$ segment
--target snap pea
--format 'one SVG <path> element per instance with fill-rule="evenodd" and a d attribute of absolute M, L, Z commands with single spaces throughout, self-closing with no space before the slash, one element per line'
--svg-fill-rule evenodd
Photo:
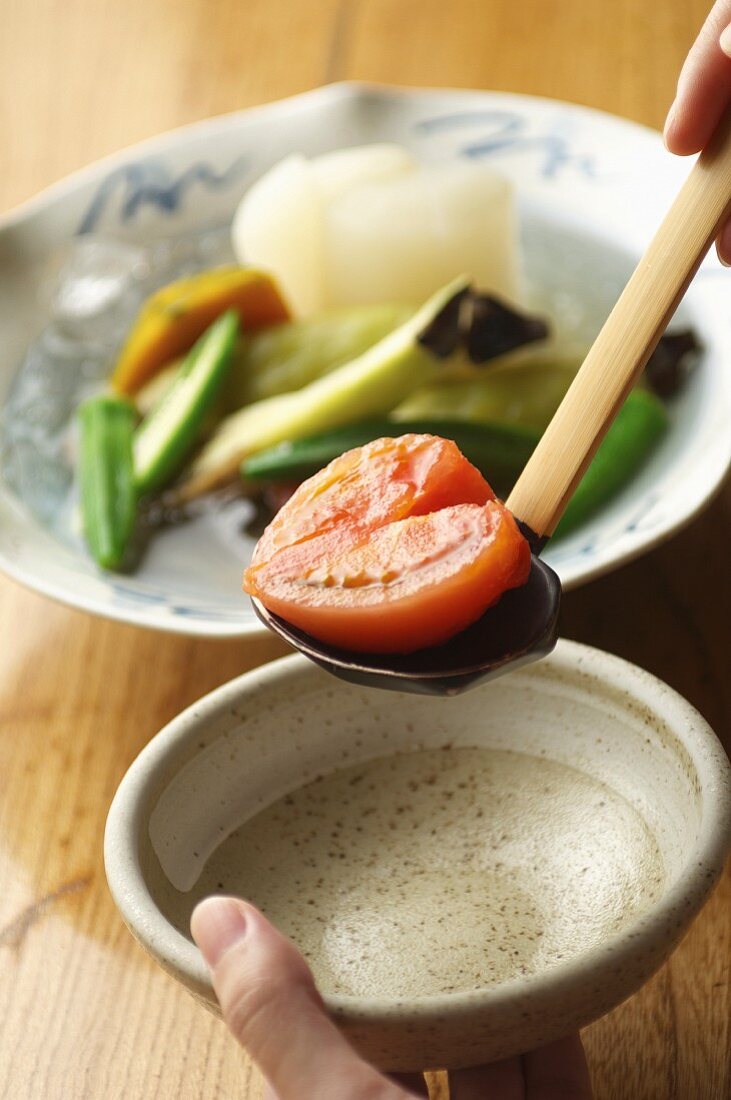
<path fill-rule="evenodd" d="M 103 568 L 111 570 L 120 568 L 135 524 L 137 497 L 134 483 L 132 442 L 136 416 L 135 408 L 126 398 L 110 395 L 101 395 L 88 400 L 79 408 L 80 438 L 79 467 L 82 519 L 85 538 L 94 558 Z"/>
<path fill-rule="evenodd" d="M 136 486 L 139 494 L 148 494 L 163 488 L 178 471 L 184 460 L 198 440 L 201 427 L 223 381 L 238 334 L 238 313 L 232 309 L 222 314 L 203 334 L 185 358 L 171 386 L 142 422 L 134 436 L 134 469 Z"/>
<path fill-rule="evenodd" d="M 570 533 L 587 520 L 631 479 L 644 463 L 668 424 L 668 415 L 663 403 L 646 390 L 636 389 L 631 392 L 606 435 L 585 475 L 570 501 L 553 537 L 559 537 Z"/>
<path fill-rule="evenodd" d="M 503 492 L 511 486 L 527 461 L 538 440 L 539 433 L 526 429 L 510 427 L 500 424 L 478 424 L 452 419 L 424 419 L 398 422 L 383 418 L 369 420 L 268 448 L 252 456 L 242 464 L 241 472 L 246 479 L 261 481 L 300 481 L 310 476 L 344 452 L 379 438 L 411 433 L 436 435 L 453 440 L 462 452 L 484 475 L 496 491 Z"/>

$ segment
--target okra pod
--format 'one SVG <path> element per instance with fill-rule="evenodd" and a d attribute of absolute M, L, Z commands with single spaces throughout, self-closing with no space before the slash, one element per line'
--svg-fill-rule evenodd
<path fill-rule="evenodd" d="M 134 481 L 132 444 L 136 415 L 133 405 L 125 398 L 112 395 L 101 395 L 88 400 L 79 408 L 80 436 L 79 467 L 83 529 L 90 551 L 99 565 L 108 570 L 118 569 L 122 564 L 135 525 L 137 498 Z"/>

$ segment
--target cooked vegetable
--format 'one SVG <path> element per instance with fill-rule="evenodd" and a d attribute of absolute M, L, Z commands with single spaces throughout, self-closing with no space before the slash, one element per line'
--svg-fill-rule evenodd
<path fill-rule="evenodd" d="M 238 313 L 232 309 L 227 311 L 212 324 L 189 352 L 169 390 L 143 421 L 134 436 L 134 470 L 137 489 L 140 494 L 148 494 L 163 488 L 177 472 L 199 438 L 201 428 L 224 379 L 238 335 Z"/>
<path fill-rule="evenodd" d="M 245 588 L 274 613 L 328 643 L 364 652 L 407 652 L 439 644 L 471 624 L 508 589 L 524 583 L 530 568 L 530 551 L 512 516 L 494 497 L 489 485 L 451 442 L 426 435 L 407 435 L 394 439 L 382 439 L 346 453 L 301 486 L 279 512 L 261 538 L 244 579 Z"/>
<path fill-rule="evenodd" d="M 519 284 L 516 210 L 512 183 L 486 163 L 464 160 L 451 164 L 423 165 L 387 180 L 373 181 L 352 187 L 328 207 L 325 223 L 325 287 L 327 304 L 355 304 L 393 299 L 420 302 L 460 271 L 468 273 L 479 288 L 516 300 Z"/>
<path fill-rule="evenodd" d="M 328 307 L 326 282 L 325 231 L 327 210 L 342 193 L 363 182 L 393 177 L 413 169 L 416 165 L 408 151 L 396 145 L 375 144 L 370 146 L 340 150 L 309 160 L 300 155 L 290 155 L 271 168 L 246 192 L 236 212 L 232 227 L 232 242 L 236 255 L 242 263 L 255 264 L 275 274 L 297 314 L 306 316 Z M 387 294 L 380 294 L 374 301 L 387 300 Z"/>
<path fill-rule="evenodd" d="M 667 410 L 658 399 L 645 390 L 635 389 L 630 393 L 605 437 L 585 475 L 574 494 L 555 533 L 555 537 L 570 533 L 589 518 L 627 483 L 639 470 L 666 429 L 668 422 Z"/>
<path fill-rule="evenodd" d="M 134 394 L 134 400 L 138 413 L 142 417 L 147 416 L 160 402 L 170 389 L 181 367 L 185 357 L 181 356 L 173 360 L 162 368 Z"/>
<path fill-rule="evenodd" d="M 465 160 L 449 165 L 419 165 L 404 147 L 375 144 L 308 159 L 296 154 L 276 164 L 247 191 L 235 215 L 231 236 L 237 258 L 275 273 L 298 314 L 307 316 L 334 307 L 397 300 L 419 303 L 464 271 L 482 288 L 515 300 L 519 283 L 516 215 L 512 184 L 486 164 Z"/>
<path fill-rule="evenodd" d="M 476 297 L 465 278 L 459 278 L 435 295 L 410 319 L 360 356 L 300 390 L 255 403 L 228 417 L 214 434 L 190 469 L 187 480 L 178 492 L 179 500 L 189 499 L 235 476 L 242 461 L 257 451 L 284 441 L 297 439 L 390 411 L 421 381 L 438 378 L 453 355 L 464 357 L 468 348 L 484 348 L 487 342 L 475 334 L 475 325 L 492 322 L 471 306 Z M 502 332 L 500 346 L 504 346 Z"/>
<path fill-rule="evenodd" d="M 385 304 L 339 310 L 305 319 L 294 319 L 240 338 L 237 342 L 221 394 L 221 415 L 234 411 L 246 404 L 300 388 L 355 358 L 396 328 L 416 311 L 411 307 L 395 304 Z M 135 403 L 143 416 L 158 402 L 170 386 L 181 363 L 179 358 L 163 368 L 135 394 Z"/>
<path fill-rule="evenodd" d="M 228 308 L 237 309 L 245 331 L 257 331 L 285 320 L 289 317 L 288 309 L 273 279 L 267 274 L 251 269 L 228 267 L 207 270 L 168 285 L 151 296 L 142 308 L 121 352 L 112 378 L 113 388 L 122 393 L 133 394 L 166 364 L 186 353 L 211 323 Z"/>
<path fill-rule="evenodd" d="M 482 504 L 495 496 L 481 474 L 465 460 L 453 443 L 429 437 L 402 437 L 400 441 L 389 439 L 380 440 L 342 455 L 296 490 L 296 505 L 274 517 L 254 550 L 251 569 L 270 559 L 276 551 L 337 527 L 341 532 L 349 525 L 364 533 L 385 523 L 460 503 Z"/>
<path fill-rule="evenodd" d="M 466 326 L 465 349 L 469 360 L 473 363 L 481 363 L 506 356 L 518 349 L 545 339 L 549 334 L 549 328 L 544 319 L 513 308 L 496 296 L 474 291 L 469 300 L 468 305 L 471 312 L 470 323 Z"/>
<path fill-rule="evenodd" d="M 237 349 L 226 389 L 226 406 L 233 410 L 251 402 L 301 388 L 357 357 L 407 320 L 416 309 L 395 303 L 336 310 L 306 319 L 296 319 L 244 338 Z"/>
<path fill-rule="evenodd" d="M 80 426 L 79 469 L 82 519 L 85 538 L 95 561 L 105 569 L 117 569 L 122 565 L 135 524 L 137 501 L 133 471 L 132 442 L 136 416 L 135 409 L 127 399 L 111 395 L 101 395 L 88 400 L 81 405 L 78 413 Z"/>
<path fill-rule="evenodd" d="M 541 431 L 545 429 L 574 377 L 578 364 L 574 362 L 545 363 L 529 361 L 512 365 L 496 365 L 483 375 L 459 380 L 432 383 L 416 390 L 393 410 L 393 418 L 399 421 L 435 417 L 450 419 L 469 420 L 479 423 L 501 423 Z"/>
<path fill-rule="evenodd" d="M 241 472 L 244 477 L 255 481 L 298 482 L 310 476 L 341 454 L 376 439 L 397 434 L 427 434 L 452 440 L 467 459 L 503 494 L 507 493 L 526 463 L 538 440 L 540 434 L 527 429 L 506 427 L 502 424 L 477 424 L 466 421 L 430 419 L 395 423 L 385 418 L 362 422 L 293 442 L 289 441 L 257 453 L 243 463 Z"/>

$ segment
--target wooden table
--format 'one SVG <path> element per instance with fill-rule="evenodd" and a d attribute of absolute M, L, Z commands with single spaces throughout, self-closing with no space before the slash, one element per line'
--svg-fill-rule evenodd
<path fill-rule="evenodd" d="M 228 678 L 282 652 L 274 641 L 218 643 L 163 636 L 91 618 L 48 602 L 1 579 L 0 601 L 0 1096 L 21 1100 L 252 1098 L 259 1095 L 258 1077 L 218 1023 L 146 958 L 122 925 L 107 891 L 102 864 L 102 831 L 109 802 L 124 771 L 150 736 L 182 707 Z M 475 86 L 566 98 L 660 126 L 673 93 L 677 71 L 705 14 L 708 0 L 525 0 L 93 0 L 8 2 L 3 7 L 0 41 L 0 107 L 4 148 L 0 208 L 9 207 L 70 171 L 129 143 L 186 122 L 345 78 L 442 86 Z M 694 703 L 729 744 L 729 588 L 727 580 L 731 496 L 726 491 L 692 527 L 658 551 L 567 598 L 563 633 L 620 654 L 660 675 Z M 731 1095 L 731 876 L 727 876 L 671 961 L 640 993 L 584 1033 L 597 1097 L 606 1100 L 720 1100 Z"/>

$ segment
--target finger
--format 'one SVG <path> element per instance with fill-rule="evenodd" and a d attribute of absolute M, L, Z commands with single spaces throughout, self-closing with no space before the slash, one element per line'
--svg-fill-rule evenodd
<path fill-rule="evenodd" d="M 389 1079 L 407 1091 L 408 1098 L 429 1098 L 429 1088 L 424 1075 L 416 1073 L 416 1074 L 391 1074 Z M 270 1085 L 265 1080 L 262 1095 L 262 1100 L 279 1100 Z M 403 1096 L 403 1100 L 407 1100 L 407 1096 L 400 1092 L 398 1096 Z"/>
<path fill-rule="evenodd" d="M 592 1094 L 591 1083 L 583 1047 L 579 1035 L 573 1035 L 523 1056 L 523 1070 L 525 1078 L 526 1100 L 591 1100 Z"/>
<path fill-rule="evenodd" d="M 191 932 L 211 971 L 213 985 L 229 1029 L 256 1062 L 278 1100 L 309 1100 L 316 1097 L 336 1096 L 341 1100 L 357 1100 L 366 1095 L 372 1100 L 404 1100 L 406 1094 L 362 1061 L 325 1014 L 309 968 L 291 943 L 274 928 L 253 906 L 232 897 L 210 897 L 198 905 L 191 918 Z"/>
<path fill-rule="evenodd" d="M 668 115 L 664 135 L 666 145 L 671 152 L 681 155 L 696 153 L 705 146 L 713 133 L 726 107 L 731 101 L 731 59 L 724 54 L 720 44 L 721 33 L 731 21 L 731 0 L 719 0 L 712 9 L 681 70 L 676 97 Z"/>
<path fill-rule="evenodd" d="M 398 1074 L 390 1076 L 392 1081 L 406 1089 L 407 1093 L 399 1092 L 397 1095 L 405 1100 L 424 1097 L 429 1098 L 429 1090 L 423 1074 Z M 281 1100 L 265 1080 L 263 1088 L 261 1100 Z M 319 1096 L 316 1100 L 323 1100 Z M 304 1100 L 301 1095 L 300 1100 Z"/>
<path fill-rule="evenodd" d="M 454 1071 L 449 1074 L 449 1090 L 450 1100 L 525 1100 L 524 1081 L 520 1058 L 510 1058 L 481 1067 Z"/>
<path fill-rule="evenodd" d="M 719 260 L 726 266 L 731 266 L 731 221 L 722 230 L 716 242 L 716 248 Z"/>
<path fill-rule="evenodd" d="M 424 1097 L 429 1098 L 429 1089 L 423 1074 L 392 1074 L 389 1078 L 396 1084 L 407 1090 L 406 1094 L 399 1092 L 398 1096 L 406 1100 Z M 265 1080 L 261 1100 L 279 1100 L 271 1086 Z"/>

